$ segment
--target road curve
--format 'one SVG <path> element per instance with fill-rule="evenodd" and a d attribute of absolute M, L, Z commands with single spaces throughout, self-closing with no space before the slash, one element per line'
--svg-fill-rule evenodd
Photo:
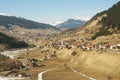
<path fill-rule="evenodd" d="M 38 76 L 38 80 L 43 80 L 42 74 L 43 76 L 43 74 L 52 70 L 53 70 L 55 69 L 50 69 L 39 73 Z"/>

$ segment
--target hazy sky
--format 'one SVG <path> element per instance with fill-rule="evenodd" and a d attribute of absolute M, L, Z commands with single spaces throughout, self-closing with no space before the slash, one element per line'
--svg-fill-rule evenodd
<path fill-rule="evenodd" d="M 48 23 L 58 20 L 62 20 L 70 18 L 76 16 L 90 16 L 90 17 L 94 15 L 99 12 L 100 12 L 109 8 L 114 4 L 118 2 L 120 0 L 0 0 L 0 13 L 3 13 L 11 15 L 19 16 L 29 19 L 34 20 L 39 22 Z"/>

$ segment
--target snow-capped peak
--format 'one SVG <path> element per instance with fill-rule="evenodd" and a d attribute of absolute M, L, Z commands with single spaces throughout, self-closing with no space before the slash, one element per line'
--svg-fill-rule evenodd
<path fill-rule="evenodd" d="M 87 21 L 91 19 L 91 17 L 81 16 L 76 16 L 71 19 L 79 20 L 86 21 Z"/>
<path fill-rule="evenodd" d="M 4 13 L 0 13 L 0 15 L 7 16 L 11 16 Z"/>
<path fill-rule="evenodd" d="M 50 25 L 57 26 L 55 25 L 65 22 L 63 21 L 56 21 L 49 24 L 52 24 Z"/>
<path fill-rule="evenodd" d="M 87 21 L 91 19 L 91 17 L 83 16 L 74 16 L 76 17 L 68 18 L 71 19 L 84 21 Z M 61 21 L 63 20 L 61 20 L 52 22 L 53 23 L 49 23 L 54 26 L 55 26 L 64 22 L 68 20 L 67 18 L 66 20 Z"/>
<path fill-rule="evenodd" d="M 4 13 L 0 13 L 0 15 L 7 15 Z"/>

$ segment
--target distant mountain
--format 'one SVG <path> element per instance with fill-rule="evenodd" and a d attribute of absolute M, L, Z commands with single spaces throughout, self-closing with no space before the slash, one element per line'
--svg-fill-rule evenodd
<path fill-rule="evenodd" d="M 41 23 L 30 20 L 25 19 L 21 17 L 12 16 L 0 15 L 0 26 L 3 26 L 7 28 L 12 27 L 10 26 L 15 25 L 29 29 L 39 29 L 37 28 L 42 29 L 50 29 L 59 30 L 59 29 L 55 27 L 48 24 Z"/>
<path fill-rule="evenodd" d="M 2 15 L 0 12 L 0 32 L 5 33 L 5 34 L 18 39 L 27 41 L 30 40 L 31 42 L 31 39 L 36 39 L 41 36 L 44 35 L 48 35 L 57 33 L 61 30 L 60 29 L 48 24 L 41 23 L 26 19 L 22 18 L 23 17 L 10 16 L 2 13 Z"/>
<path fill-rule="evenodd" d="M 61 29 L 61 28 L 64 29 L 62 28 L 68 29 L 75 28 L 79 27 L 83 25 L 89 20 L 90 20 L 91 17 L 81 16 L 76 16 L 74 17 L 73 17 L 69 19 L 65 20 L 61 20 L 55 21 L 51 23 L 50 24 L 57 27 Z"/>
<path fill-rule="evenodd" d="M 86 21 L 74 19 L 69 19 L 66 21 L 56 25 L 57 27 L 62 28 L 70 29 L 71 28 L 76 28 L 81 26 L 85 24 L 86 22 Z"/>

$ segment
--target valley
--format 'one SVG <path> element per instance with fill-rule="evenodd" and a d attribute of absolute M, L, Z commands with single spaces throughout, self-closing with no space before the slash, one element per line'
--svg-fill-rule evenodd
<path fill-rule="evenodd" d="M 38 74 L 41 72 L 47 71 L 48 69 L 48 72 L 43 73 L 42 78 L 44 80 L 57 80 L 55 79 L 62 80 L 60 79 L 65 80 L 109 80 L 109 78 L 115 80 L 119 80 L 120 73 L 120 69 L 119 64 L 120 66 L 119 60 L 120 56 L 118 52 L 119 52 L 119 48 L 118 50 L 111 49 L 107 49 L 107 51 L 103 52 L 98 52 L 95 50 L 88 50 L 82 51 L 84 50 L 80 47 L 76 47 L 74 44 L 74 47 L 64 47 L 67 43 L 60 42 L 56 42 L 56 38 L 52 37 L 50 38 L 54 41 L 49 42 L 51 41 L 47 39 L 40 40 L 41 43 L 38 44 L 39 47 L 37 47 L 32 49 L 20 50 L 22 51 L 20 55 L 19 53 L 19 56 L 15 56 L 13 59 L 17 60 L 23 63 L 22 65 L 26 66 L 24 67 L 26 68 L 21 69 L 13 67 L 13 69 L 11 70 L 9 70 L 9 72 L 14 71 L 18 71 L 27 75 L 29 75 L 29 77 L 24 76 L 26 77 L 22 80 L 40 80 L 42 79 L 38 79 Z M 3 71 L 2 70 L 1 75 L 5 75 L 8 74 L 8 71 Z M 12 74 L 15 78 L 16 76 L 12 73 L 8 75 L 10 76 L 8 77 L 12 77 Z M 60 43 L 58 44 L 55 46 L 51 45 L 56 43 Z M 109 50 L 112 51 L 114 51 L 114 53 L 110 53 Z M 72 43 L 73 42 L 69 43 L 68 43 L 68 45 Z M 17 65 L 18 67 L 21 65 Z M 76 51 L 75 52 L 75 53 L 72 52 Z M 10 53 L 13 54 L 13 52 Z M 75 70 L 75 71 L 73 70 L 74 68 Z M 58 50 L 57 48 L 58 45 Z M 32 60 L 34 61 L 29 61 Z M 71 76 L 73 77 L 68 77 Z M 62 38 L 61 40 L 63 40 Z M 18 54 L 17 52 L 16 54 Z M 117 72 L 116 70 L 117 68 Z M 79 73 L 80 71 L 80 75 Z M 15 62 L 16 64 L 16 61 Z M 19 70 L 16 70 L 17 69 Z M 77 71 L 79 72 L 76 72 Z"/>
<path fill-rule="evenodd" d="M 107 10 L 98 13 L 94 16 L 88 21 L 77 20 L 73 19 L 69 19 L 66 21 L 55 26 L 26 19 L 21 17 L 11 16 L 0 14 L 0 80 L 120 80 L 120 21 L 119 15 L 120 7 L 120 0 L 118 3 L 113 5 L 112 7 Z"/>

